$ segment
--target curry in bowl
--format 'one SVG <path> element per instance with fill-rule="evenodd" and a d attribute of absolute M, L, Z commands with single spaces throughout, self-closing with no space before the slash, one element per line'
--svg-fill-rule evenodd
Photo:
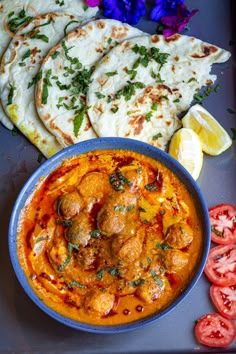
<path fill-rule="evenodd" d="M 161 162 L 139 152 L 123 149 L 101 149 L 66 158 L 46 177 L 42 177 L 28 198 L 19 214 L 16 240 L 17 258 L 31 288 L 43 304 L 62 316 L 81 323 L 103 326 L 109 326 L 126 324 L 160 313 L 176 300 L 179 295 L 187 288 L 195 273 L 202 256 L 204 246 L 203 225 L 197 211 L 194 199 L 184 184 L 172 171 Z"/>

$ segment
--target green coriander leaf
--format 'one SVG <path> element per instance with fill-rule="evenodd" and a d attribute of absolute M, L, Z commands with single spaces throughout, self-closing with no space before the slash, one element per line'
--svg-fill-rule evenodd
<path fill-rule="evenodd" d="M 65 26 L 64 31 L 64 33 L 65 37 L 67 34 L 67 30 L 70 25 L 74 23 L 79 23 L 79 21 L 73 20 L 71 21 Z"/>
<path fill-rule="evenodd" d="M 144 284 L 145 282 L 145 280 L 141 278 L 139 279 L 138 279 L 134 281 L 129 281 L 129 283 L 133 288 L 134 286 L 134 288 L 139 286 L 140 285 Z"/>
<path fill-rule="evenodd" d="M 100 234 L 101 235 L 99 230 L 92 230 L 90 233 L 91 237 L 94 238 L 99 238 Z"/>
<path fill-rule="evenodd" d="M 115 113 L 119 110 L 119 107 L 112 107 L 111 110 L 114 114 Z"/>
<path fill-rule="evenodd" d="M 197 81 L 197 79 L 193 77 L 191 78 L 186 82 L 189 83 L 190 83 L 194 81 Z"/>
<path fill-rule="evenodd" d="M 57 58 L 57 56 L 61 53 L 59 51 L 55 51 L 51 56 L 51 57 L 53 60 Z"/>
<path fill-rule="evenodd" d="M 29 48 L 24 55 L 22 57 L 22 61 L 23 61 L 29 57 L 30 57 L 31 53 L 31 51 Z"/>
<path fill-rule="evenodd" d="M 117 71 L 112 71 L 114 72 L 106 72 L 105 75 L 109 77 L 114 76 L 118 74 Z"/>
<path fill-rule="evenodd" d="M 151 112 L 148 112 L 145 116 L 145 120 L 149 122 L 150 121 L 153 114 L 153 112 L 149 111 Z"/>
<path fill-rule="evenodd" d="M 66 220 L 56 219 L 56 224 L 62 225 L 66 227 L 67 227 L 72 225 L 72 221 L 70 220 Z"/>
<path fill-rule="evenodd" d="M 160 133 L 158 133 L 152 137 L 152 140 L 157 140 L 162 137 L 164 136 Z"/>
<path fill-rule="evenodd" d="M 7 105 L 11 105 L 13 100 L 14 91 L 17 89 L 10 83 L 10 85 L 9 83 L 10 88 L 9 92 L 8 97 Z"/>
<path fill-rule="evenodd" d="M 66 284 L 68 285 L 62 290 L 67 290 L 68 288 L 72 288 L 74 286 L 78 288 L 83 289 L 87 288 L 87 286 L 81 284 L 76 281 L 72 281 Z"/>
<path fill-rule="evenodd" d="M 99 92 L 95 92 L 96 95 L 98 99 L 101 99 L 105 97 L 105 95 L 103 95 L 103 94 Z"/>
<path fill-rule="evenodd" d="M 158 249 L 164 250 L 165 251 L 169 249 L 171 249 L 173 248 L 168 245 L 163 243 L 158 243 L 158 245 L 157 243 L 155 247 Z"/>
<path fill-rule="evenodd" d="M 159 278 L 155 272 L 156 271 L 150 270 L 150 273 L 155 281 L 159 284 L 159 286 L 163 287 L 164 285 L 163 281 Z"/>

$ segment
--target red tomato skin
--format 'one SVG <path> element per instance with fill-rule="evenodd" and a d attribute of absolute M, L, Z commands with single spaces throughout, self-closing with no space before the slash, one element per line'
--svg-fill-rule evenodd
<path fill-rule="evenodd" d="M 236 206 L 229 204 L 220 204 L 209 208 L 209 214 L 211 226 L 211 237 L 212 241 L 218 244 L 225 245 L 233 243 L 236 243 Z M 217 230 L 218 232 L 220 227 L 221 236 L 216 234 Z M 222 226 L 223 232 L 221 229 Z M 216 230 L 216 232 L 213 231 Z"/>
<path fill-rule="evenodd" d="M 204 272 L 208 279 L 214 284 L 220 286 L 232 286 L 236 285 L 236 243 L 231 245 L 219 245 L 212 248 L 211 249 L 208 256 L 208 259 L 205 266 Z"/>
<path fill-rule="evenodd" d="M 235 338 L 236 334 L 236 327 L 234 321 L 226 318 L 217 313 L 211 313 L 205 315 L 199 319 L 195 327 L 195 334 L 199 342 L 204 345 L 211 347 L 218 347 L 220 348 L 227 347 L 232 344 Z M 216 327 L 221 327 L 220 334 L 216 329 Z M 223 336 L 220 337 L 219 334 Z"/>
<path fill-rule="evenodd" d="M 236 286 L 228 287 L 222 287 L 214 285 L 213 284 L 210 288 L 210 296 L 212 300 L 213 303 L 219 312 L 225 317 L 231 319 L 235 319 L 236 317 L 236 301 L 233 299 L 236 298 Z"/>

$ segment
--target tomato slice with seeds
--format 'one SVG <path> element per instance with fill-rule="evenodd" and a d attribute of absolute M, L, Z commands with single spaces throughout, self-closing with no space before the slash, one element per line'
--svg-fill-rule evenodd
<path fill-rule="evenodd" d="M 204 271 L 209 280 L 216 285 L 223 286 L 232 286 L 236 285 L 236 244 L 229 245 L 221 245 L 214 247 L 210 250 L 207 262 Z"/>
<path fill-rule="evenodd" d="M 215 243 L 224 245 L 234 243 L 236 243 L 236 206 L 229 204 L 219 204 L 209 209 L 209 214 L 211 226 L 211 238 Z"/>
<path fill-rule="evenodd" d="M 198 321 L 195 327 L 195 334 L 199 342 L 204 345 L 211 347 L 226 347 L 230 345 L 234 341 L 236 333 L 236 329 L 234 321 L 230 319 L 228 319 L 217 313 L 213 313 L 202 316 Z"/>
<path fill-rule="evenodd" d="M 214 285 L 212 285 L 210 289 L 210 295 L 213 302 L 217 309 L 224 317 L 234 319 L 232 318 L 236 318 L 236 285 L 234 286 L 226 287 L 222 287 Z"/>

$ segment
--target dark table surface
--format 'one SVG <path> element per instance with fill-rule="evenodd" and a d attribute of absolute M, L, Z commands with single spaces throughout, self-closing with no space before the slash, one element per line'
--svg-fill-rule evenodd
<path fill-rule="evenodd" d="M 8 224 L 14 202 L 21 188 L 31 174 L 39 166 L 37 149 L 28 142 L 21 134 L 14 136 L 4 127 L 0 125 L 0 218 L 1 222 L 0 263 L 0 353 L 86 353 L 90 354 L 143 353 L 220 353 L 227 352 L 236 353 L 236 342 L 226 349 L 213 349 L 201 346 L 195 339 L 193 330 L 196 320 L 205 314 L 215 310 L 209 299 L 209 283 L 203 274 L 189 296 L 170 313 L 162 317 L 159 321 L 145 327 L 128 333 L 104 335 L 81 332 L 64 326 L 44 314 L 27 296 L 16 279 L 9 257 L 8 246 Z M 231 135 L 231 128 L 236 126 L 236 115 L 228 113 L 227 108 L 236 110 L 235 93 L 235 44 L 231 40 L 236 40 L 233 25 L 235 21 L 235 15 L 232 8 L 236 1 L 220 0 L 190 0 L 185 2 L 190 10 L 198 7 L 199 11 L 192 19 L 190 25 L 190 31 L 184 34 L 191 35 L 228 50 L 232 53 L 232 57 L 228 63 L 214 66 L 212 72 L 218 75 L 217 83 L 221 85 L 219 93 L 212 93 L 204 103 L 204 107 L 210 111 Z M 225 152 L 217 157 L 205 156 L 202 172 L 197 182 L 201 189 L 209 207 L 221 203 L 236 203 L 236 145 L 234 141 L 232 146 Z M 151 21 L 141 20 L 138 27 L 153 34 L 157 25 Z"/>

